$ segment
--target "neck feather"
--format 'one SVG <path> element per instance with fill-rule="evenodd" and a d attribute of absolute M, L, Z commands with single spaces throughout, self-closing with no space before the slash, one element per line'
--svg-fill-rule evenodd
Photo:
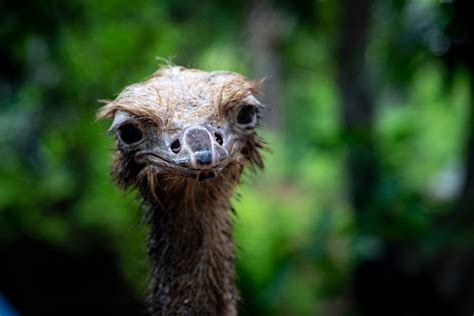
<path fill-rule="evenodd" d="M 238 294 L 234 284 L 234 246 L 232 240 L 232 223 L 231 208 L 228 200 L 237 181 L 240 168 L 232 170 L 225 170 L 216 178 L 209 181 L 201 182 L 191 179 L 171 177 L 154 178 L 152 185 L 149 178 L 147 182 L 154 191 L 148 216 L 150 231 L 148 242 L 148 252 L 150 257 L 151 279 L 149 291 L 149 302 L 152 315 L 236 315 L 236 305 Z"/>

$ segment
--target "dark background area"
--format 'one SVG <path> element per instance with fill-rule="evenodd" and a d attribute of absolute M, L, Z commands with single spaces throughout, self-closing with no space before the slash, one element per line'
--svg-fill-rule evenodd
<path fill-rule="evenodd" d="M 143 315 L 142 297 L 147 283 L 146 231 L 136 194 L 115 189 L 107 170 L 114 139 L 105 134 L 107 123 L 94 121 L 99 99 L 113 99 L 124 86 L 142 80 L 165 62 L 202 69 L 238 71 L 254 79 L 267 77 L 261 99 L 271 109 L 263 114 L 262 133 L 273 151 L 266 154 L 266 173 L 247 176 L 234 201 L 236 216 L 235 237 L 240 249 L 237 263 L 242 315 L 473 315 L 474 309 L 474 130 L 472 12 L 467 1 L 326 0 L 229 2 L 209 0 L 196 3 L 177 1 L 20 1 L 2 0 L 0 8 L 0 315 L 15 315 L 1 306 L 5 300 L 21 315 Z"/>

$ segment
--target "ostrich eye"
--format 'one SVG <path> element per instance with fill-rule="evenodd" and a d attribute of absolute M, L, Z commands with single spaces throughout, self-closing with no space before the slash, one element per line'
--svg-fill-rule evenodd
<path fill-rule="evenodd" d="M 256 113 L 256 109 L 254 106 L 248 105 L 244 105 L 240 110 L 237 115 L 237 123 L 241 125 L 247 125 L 253 123 L 255 120 Z"/>
<path fill-rule="evenodd" d="M 131 144 L 135 143 L 139 141 L 143 138 L 143 134 L 139 128 L 134 125 L 130 123 L 128 124 L 123 125 L 118 129 L 119 133 L 119 136 L 122 141 L 127 144 Z"/>

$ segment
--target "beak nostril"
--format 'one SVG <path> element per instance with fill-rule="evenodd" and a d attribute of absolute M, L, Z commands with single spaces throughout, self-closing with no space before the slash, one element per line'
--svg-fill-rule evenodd
<path fill-rule="evenodd" d="M 216 141 L 219 145 L 223 145 L 223 139 L 221 135 L 217 133 L 214 133 L 214 136 Z"/>
<path fill-rule="evenodd" d="M 180 152 L 181 148 L 181 144 L 179 140 L 177 138 L 171 145 L 171 151 L 172 149 L 173 153 L 178 154 Z"/>

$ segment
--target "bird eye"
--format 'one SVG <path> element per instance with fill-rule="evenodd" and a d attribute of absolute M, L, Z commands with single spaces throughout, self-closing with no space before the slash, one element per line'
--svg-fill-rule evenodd
<path fill-rule="evenodd" d="M 134 125 L 130 123 L 120 126 L 118 130 L 119 132 L 119 136 L 122 141 L 127 144 L 131 144 L 135 143 L 139 141 L 143 138 L 143 134 L 139 128 Z"/>
<path fill-rule="evenodd" d="M 256 109 L 254 106 L 248 105 L 244 105 L 240 110 L 237 115 L 237 116 L 236 120 L 238 124 L 243 125 L 247 125 L 252 123 L 255 121 L 256 113 Z"/>

